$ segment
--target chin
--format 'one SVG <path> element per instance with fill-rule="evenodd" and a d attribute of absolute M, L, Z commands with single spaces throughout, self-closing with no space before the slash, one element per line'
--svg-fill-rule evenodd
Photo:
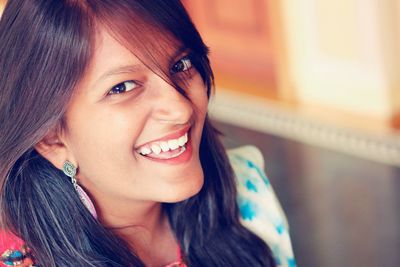
<path fill-rule="evenodd" d="M 199 193 L 203 186 L 204 182 L 204 176 L 202 175 L 197 180 L 192 182 L 190 186 L 181 187 L 173 189 L 164 196 L 162 202 L 167 203 L 175 203 L 183 201 L 192 197 Z"/>

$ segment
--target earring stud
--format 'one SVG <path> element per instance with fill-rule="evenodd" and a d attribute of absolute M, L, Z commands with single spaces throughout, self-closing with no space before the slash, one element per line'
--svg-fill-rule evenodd
<path fill-rule="evenodd" d="M 63 170 L 64 174 L 71 178 L 75 176 L 77 171 L 77 169 L 72 163 L 67 160 L 67 162 L 66 160 L 63 166 Z"/>
<path fill-rule="evenodd" d="M 89 197 L 83 189 L 79 186 L 75 177 L 75 176 L 77 172 L 77 167 L 75 167 L 72 163 L 67 160 L 64 164 L 63 167 L 63 171 L 66 176 L 70 177 L 71 181 L 81 200 L 85 207 L 87 208 L 94 218 L 97 218 L 97 213 L 94 206 L 93 202 L 91 201 Z"/>

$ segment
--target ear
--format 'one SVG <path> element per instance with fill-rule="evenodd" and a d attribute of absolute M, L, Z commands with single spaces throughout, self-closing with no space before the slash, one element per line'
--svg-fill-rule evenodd
<path fill-rule="evenodd" d="M 56 127 L 48 132 L 44 138 L 38 143 L 35 146 L 36 151 L 53 164 L 57 168 L 61 170 L 63 169 L 64 162 L 67 160 L 77 166 L 77 163 L 72 153 L 69 148 L 65 138 L 64 138 L 61 130 Z"/>

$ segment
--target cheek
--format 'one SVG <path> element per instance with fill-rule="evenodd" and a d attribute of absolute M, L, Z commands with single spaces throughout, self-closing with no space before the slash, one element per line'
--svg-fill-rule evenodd
<path fill-rule="evenodd" d="M 123 169 L 124 162 L 129 162 L 126 157 L 132 157 L 132 149 L 143 124 L 138 116 L 133 116 L 122 107 L 118 109 L 114 107 L 113 111 L 105 109 L 89 110 L 78 114 L 85 114 L 71 117 L 71 147 L 79 165 L 79 174 L 85 177 L 90 177 L 91 180 L 100 180 L 105 181 L 104 177 L 113 174 L 117 171 Z M 135 118 L 134 123 L 131 118 Z"/>

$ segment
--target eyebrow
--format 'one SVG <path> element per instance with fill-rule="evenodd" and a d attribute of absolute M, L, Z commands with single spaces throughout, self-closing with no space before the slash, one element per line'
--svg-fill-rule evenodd
<path fill-rule="evenodd" d="M 129 65 L 119 66 L 108 71 L 103 74 L 97 79 L 96 83 L 106 78 L 111 76 L 120 74 L 127 73 L 139 72 L 144 70 L 144 68 L 142 65 L 136 64 L 134 65 Z"/>
<path fill-rule="evenodd" d="M 180 46 L 179 46 L 177 50 L 175 52 L 170 59 L 170 64 L 172 64 L 175 62 L 171 62 L 177 59 L 177 57 L 181 56 L 181 55 L 190 51 L 188 48 L 183 45 L 182 45 Z"/>
<path fill-rule="evenodd" d="M 108 71 L 101 75 L 96 81 L 96 83 L 111 76 L 120 74 L 129 73 L 139 72 L 144 71 L 145 68 L 141 65 L 137 64 L 133 65 L 129 65 L 119 66 Z M 189 50 L 184 46 L 180 46 L 176 51 L 172 57 L 171 60 L 173 60 L 177 57 Z"/>

